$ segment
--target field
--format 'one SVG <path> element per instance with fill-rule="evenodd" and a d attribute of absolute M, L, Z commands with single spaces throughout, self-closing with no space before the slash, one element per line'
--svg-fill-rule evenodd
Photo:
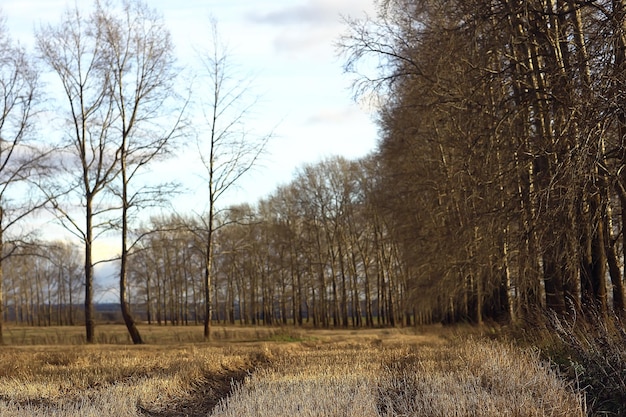
<path fill-rule="evenodd" d="M 102 344 L 90 345 L 72 343 L 80 340 L 80 328 L 11 328 L 7 330 L 8 344 L 0 357 L 0 416 L 118 416 L 122 417 L 243 416 L 351 416 L 356 417 L 397 416 L 584 416 L 583 398 L 558 377 L 531 352 L 524 352 L 509 344 L 475 336 L 460 337 L 449 330 L 435 327 L 416 330 L 383 329 L 379 330 L 300 330 L 276 328 L 216 328 L 212 343 L 196 342 L 201 328 L 141 327 L 149 345 L 128 346 L 121 326 L 100 326 L 99 331 Z"/>

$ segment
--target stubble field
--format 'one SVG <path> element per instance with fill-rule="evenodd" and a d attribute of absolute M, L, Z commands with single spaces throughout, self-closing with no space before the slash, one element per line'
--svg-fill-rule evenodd
<path fill-rule="evenodd" d="M 585 412 L 582 396 L 555 374 L 531 352 L 524 352 L 512 345 L 474 336 L 459 337 L 439 328 L 412 330 L 321 331 L 272 328 L 216 328 L 212 343 L 194 342 L 200 328 L 141 328 L 150 344 L 136 347 L 125 344 L 121 326 L 100 326 L 101 340 L 108 338 L 109 343 L 92 345 L 72 344 L 76 340 L 67 329 L 10 329 L 10 337 L 21 337 L 23 343 L 4 346 L 0 361 L 0 416 L 117 416 L 121 417 L 244 416 L 286 417 L 291 416 L 375 417 L 386 416 L 584 416 Z M 39 336 L 49 341 L 42 345 Z"/>

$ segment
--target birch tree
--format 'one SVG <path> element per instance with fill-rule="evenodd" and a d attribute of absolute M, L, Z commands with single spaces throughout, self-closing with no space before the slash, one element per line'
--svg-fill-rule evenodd
<path fill-rule="evenodd" d="M 210 45 L 201 56 L 202 68 L 198 93 L 202 94 L 201 105 L 205 129 L 198 131 L 196 143 L 203 168 L 202 178 L 209 196 L 206 210 L 202 215 L 205 262 L 204 287 L 205 310 L 204 325 L 204 339 L 209 340 L 210 334 L 212 296 L 212 270 L 214 251 L 214 237 L 217 226 L 216 217 L 220 209 L 219 205 L 228 191 L 232 191 L 242 177 L 251 171 L 264 151 L 271 134 L 255 134 L 246 124 L 257 101 L 249 99 L 252 85 L 249 80 L 237 78 L 237 69 L 225 44 L 220 40 L 216 22 L 212 20 Z"/>

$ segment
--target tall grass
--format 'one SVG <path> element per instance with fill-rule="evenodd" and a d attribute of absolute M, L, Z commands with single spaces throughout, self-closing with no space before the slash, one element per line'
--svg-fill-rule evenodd
<path fill-rule="evenodd" d="M 590 313 L 591 319 L 577 319 L 573 312 L 570 318 L 562 318 L 552 315 L 547 325 L 548 336 L 541 332 L 538 337 L 544 353 L 563 373 L 583 389 L 592 415 L 605 415 L 626 416 L 626 331 L 623 321 L 616 316 L 602 317 Z"/>
<path fill-rule="evenodd" d="M 401 357 L 393 358 L 387 363 L 379 381 L 380 405 L 381 415 L 386 416 L 552 416 L 585 416 L 582 398 L 574 392 L 571 385 L 565 383 L 549 370 L 548 366 L 540 361 L 537 355 L 521 352 L 510 345 L 499 342 L 470 340 L 444 349 L 410 350 Z"/>

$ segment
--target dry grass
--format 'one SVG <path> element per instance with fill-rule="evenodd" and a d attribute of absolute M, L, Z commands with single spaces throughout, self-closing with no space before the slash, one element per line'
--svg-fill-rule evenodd
<path fill-rule="evenodd" d="M 534 354 L 523 353 L 511 346 L 500 342 L 470 340 L 465 342 L 447 346 L 443 349 L 410 349 L 398 356 L 389 358 L 379 381 L 380 402 L 383 416 L 402 416 L 406 415 L 425 416 L 541 416 L 568 417 L 585 415 L 581 395 L 575 395 L 568 385 L 560 379 Z"/>
<path fill-rule="evenodd" d="M 526 341 L 540 348 L 543 355 L 569 379 L 584 389 L 590 415 L 599 416 L 626 416 L 626 323 L 623 318 L 612 315 L 606 316 L 600 315 L 588 309 L 586 318 L 578 318 L 573 314 L 568 317 L 559 317 L 554 314 L 549 316 L 544 326 L 538 326 L 532 331 L 526 333 Z"/>
<path fill-rule="evenodd" d="M 81 326 L 58 326 L 40 327 L 7 325 L 4 330 L 4 340 L 7 345 L 76 345 L 85 344 L 85 329 Z M 169 326 L 147 325 L 138 326 L 143 339 L 148 344 L 160 344 L 202 343 L 203 339 L 203 329 L 202 325 L 178 326 Z M 212 339 L 217 342 L 241 342 L 267 340 L 291 333 L 300 334 L 300 332 L 292 328 L 239 326 L 213 326 Z M 100 344 L 132 344 L 125 326 L 116 324 L 96 326 L 96 332 L 95 343 Z"/>
<path fill-rule="evenodd" d="M 200 391 L 207 398 L 207 402 L 199 404 L 207 415 L 212 405 L 223 396 L 224 378 L 229 385 L 231 378 L 243 377 L 247 369 L 253 368 L 262 358 L 257 349 L 241 348 L 236 350 L 221 348 L 191 346 L 181 347 L 155 347 L 81 346 L 67 348 L 49 347 L 5 348 L 0 360 L 0 416 L 125 416 L 156 415 L 194 403 Z"/>
<path fill-rule="evenodd" d="M 423 417 L 474 416 L 478 417 L 505 416 L 538 416 L 571 417 L 585 415 L 581 397 L 577 395 L 534 356 L 522 353 L 508 345 L 495 342 L 470 340 L 462 343 L 418 345 L 393 345 L 381 348 L 380 344 L 336 346 L 330 349 L 281 352 L 282 356 L 272 361 L 272 366 L 252 375 L 236 388 L 231 396 L 221 402 L 211 415 L 217 417 L 255 416 L 259 417 L 316 416 L 367 417 L 416 416 Z"/>
<path fill-rule="evenodd" d="M 336 331 L 274 330 L 259 335 L 264 341 L 253 340 L 255 333 L 248 329 L 212 344 L 168 344 L 157 346 L 98 345 L 5 347 L 0 359 L 0 416 L 127 416 L 131 417 L 234 416 L 331 416 L 336 417 L 447 416 L 584 416 L 580 398 L 532 355 L 525 354 L 508 345 L 482 340 L 460 341 L 440 332 L 415 335 L 401 330 Z"/>

